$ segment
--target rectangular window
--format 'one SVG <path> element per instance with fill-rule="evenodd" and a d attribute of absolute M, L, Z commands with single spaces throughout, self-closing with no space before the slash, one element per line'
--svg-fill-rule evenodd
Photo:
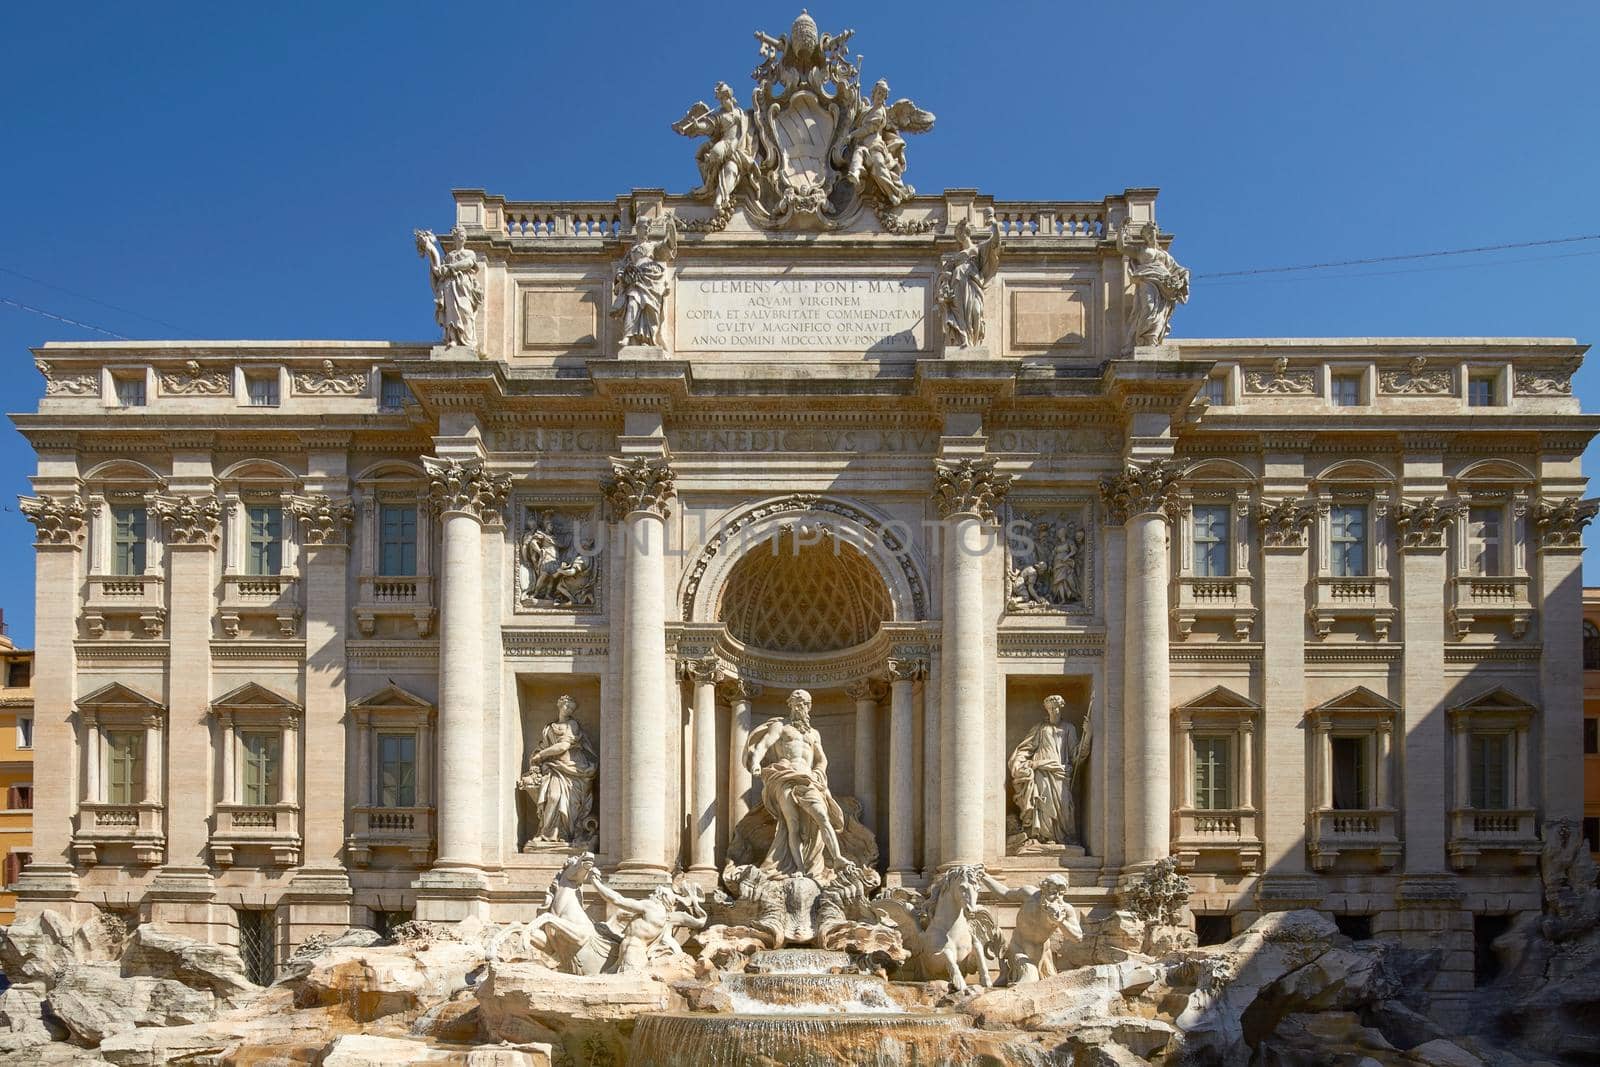
<path fill-rule="evenodd" d="M 1472 574 L 1483 576 L 1492 576 L 1501 574 L 1501 545 L 1502 509 L 1497 507 L 1474 507 L 1469 508 L 1468 523 L 1468 563 Z"/>
<path fill-rule="evenodd" d="M 245 965 L 247 978 L 258 986 L 270 985 L 275 978 L 276 966 L 276 954 L 274 932 L 275 923 L 272 911 L 239 909 L 237 913 L 239 924 L 239 952 Z"/>
<path fill-rule="evenodd" d="M 7 792 L 7 810 L 18 811 L 30 811 L 33 807 L 33 789 L 31 784 L 24 784 L 10 787 Z"/>
<path fill-rule="evenodd" d="M 1223 810 L 1233 807 L 1232 796 L 1231 743 L 1229 738 L 1196 736 L 1194 741 L 1195 791 L 1195 807 L 1202 810 Z"/>
<path fill-rule="evenodd" d="M 283 509 L 279 506 L 250 506 L 247 511 L 246 573 L 250 575 L 275 575 L 281 573 L 283 549 Z"/>
<path fill-rule="evenodd" d="M 241 770 L 242 795 L 241 802 L 247 805 L 271 805 L 279 802 L 279 785 L 281 773 L 281 733 L 262 731 L 241 733 L 240 740 L 242 765 Z"/>
<path fill-rule="evenodd" d="M 380 508 L 380 547 L 379 574 L 383 576 L 414 576 L 417 572 L 416 552 L 417 546 L 417 510 L 416 506 L 384 505 Z"/>
<path fill-rule="evenodd" d="M 1195 506 L 1192 511 L 1194 566 L 1194 574 L 1199 577 L 1221 577 L 1230 575 L 1229 546 L 1230 509 L 1225 506 Z"/>
<path fill-rule="evenodd" d="M 275 407 L 279 405 L 279 382 L 276 374 L 248 375 L 246 380 L 247 390 L 248 406 Z"/>
<path fill-rule="evenodd" d="M 378 751 L 379 789 L 378 805 L 382 807 L 415 807 L 416 754 L 414 733 L 401 734 L 379 734 L 377 738 Z"/>
<path fill-rule="evenodd" d="M 135 731 L 109 731 L 106 736 L 107 762 L 107 803 L 124 805 L 137 803 L 142 799 L 143 785 L 143 733 Z"/>
<path fill-rule="evenodd" d="M 112 523 L 112 574 L 126 576 L 145 574 L 146 557 L 147 513 L 144 507 L 118 506 L 111 509 Z"/>
<path fill-rule="evenodd" d="M 1201 392 L 1201 396 L 1211 405 L 1226 405 L 1226 375 L 1221 373 L 1208 376 Z"/>
<path fill-rule="evenodd" d="M 1366 576 L 1368 572 L 1367 549 L 1367 507 L 1363 505 L 1336 505 L 1330 510 L 1331 557 L 1331 573 L 1338 577 Z"/>
<path fill-rule="evenodd" d="M 402 408 L 413 400 L 412 394 L 399 374 L 393 373 L 385 373 L 381 376 L 380 387 L 380 406 L 385 409 L 397 410 Z"/>
<path fill-rule="evenodd" d="M 1333 403 L 1337 406 L 1360 406 L 1362 402 L 1362 374 L 1341 373 L 1333 376 L 1331 382 Z"/>
<path fill-rule="evenodd" d="M 8 667 L 8 673 L 6 682 L 7 686 L 15 688 L 26 687 L 31 683 L 31 660 L 10 660 Z M 5 632 L 0 628 L 0 633 Z"/>
<path fill-rule="evenodd" d="M 1334 810 L 1363 810 L 1367 808 L 1368 783 L 1370 777 L 1367 764 L 1367 739 L 1363 737 L 1334 737 L 1330 739 L 1332 751 L 1332 801 Z"/>
<path fill-rule="evenodd" d="M 1471 739 L 1470 752 L 1471 767 L 1470 800 L 1472 808 L 1479 810 L 1501 810 L 1510 807 L 1509 771 L 1510 737 L 1506 734 L 1474 734 Z"/>
<path fill-rule="evenodd" d="M 16 744 L 19 749 L 31 749 L 33 745 L 33 733 L 34 721 L 31 716 L 19 716 L 16 721 Z"/>
<path fill-rule="evenodd" d="M 1497 375 L 1491 373 L 1474 373 L 1469 375 L 1467 385 L 1467 398 L 1469 407 L 1488 407 L 1497 405 Z"/>
<path fill-rule="evenodd" d="M 141 407 L 146 405 L 146 384 L 144 376 L 140 375 L 118 376 L 113 378 L 117 405 L 123 407 Z"/>
<path fill-rule="evenodd" d="M 1600 719 L 1594 718 L 1585 718 L 1583 728 L 1583 753 L 1589 755 L 1600 754 Z M 31 720 L 30 722 L 30 736 L 31 734 Z"/>

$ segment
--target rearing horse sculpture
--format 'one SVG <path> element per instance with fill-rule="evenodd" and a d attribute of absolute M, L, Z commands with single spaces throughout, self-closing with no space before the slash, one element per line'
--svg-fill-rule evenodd
<path fill-rule="evenodd" d="M 581 975 L 596 975 L 602 973 L 617 943 L 589 917 L 582 904 L 581 889 L 594 872 L 595 856 L 586 852 L 569 857 L 550 885 L 546 904 L 541 914 L 526 924 L 514 924 L 500 931 L 489 944 L 489 959 L 499 960 L 501 945 L 512 937 L 516 939 L 524 956 L 530 956 L 535 949 L 555 958 L 564 972 Z"/>
<path fill-rule="evenodd" d="M 977 972 L 979 984 L 987 988 L 994 982 L 994 968 L 1003 954 L 1003 943 L 994 915 L 977 903 L 986 873 L 981 865 L 963 865 L 950 868 L 932 884 L 925 904 L 904 890 L 871 902 L 873 911 L 899 928 L 904 946 L 912 953 L 905 966 L 918 968 L 925 979 L 946 978 L 957 992 L 968 988 L 964 972 L 969 968 Z"/>

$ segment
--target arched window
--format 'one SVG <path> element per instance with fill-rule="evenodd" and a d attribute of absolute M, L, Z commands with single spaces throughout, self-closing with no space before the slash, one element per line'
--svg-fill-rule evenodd
<path fill-rule="evenodd" d="M 1585 670 L 1600 670 L 1600 628 L 1593 622 L 1586 620 L 1583 625 L 1583 666 Z"/>

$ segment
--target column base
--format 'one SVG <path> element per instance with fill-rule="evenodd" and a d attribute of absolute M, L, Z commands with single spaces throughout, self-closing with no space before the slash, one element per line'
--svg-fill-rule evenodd
<path fill-rule="evenodd" d="M 473 917 L 488 922 L 491 914 L 489 881 L 482 872 L 464 869 L 437 870 L 422 873 L 411 885 L 415 893 L 414 917 L 419 920 L 446 923 L 457 923 Z"/>
<path fill-rule="evenodd" d="M 171 932 L 205 942 L 237 945 L 232 909 L 215 903 L 215 881 L 210 871 L 203 868 L 164 868 L 157 873 L 145 893 L 141 907 L 142 917 L 151 924 Z"/>
<path fill-rule="evenodd" d="M 288 940 L 290 953 L 314 933 L 325 933 L 335 936 L 351 926 L 353 893 L 348 877 L 342 869 L 302 869 L 293 876 L 280 902 L 288 908 Z"/>
<path fill-rule="evenodd" d="M 22 871 L 15 884 L 18 901 L 19 914 L 34 914 L 55 902 L 69 902 L 76 897 L 79 885 L 77 873 L 72 867 L 64 864 L 52 865 L 34 864 Z M 25 912 L 28 904 L 41 905 L 30 912 Z"/>
<path fill-rule="evenodd" d="M 898 888 L 902 887 L 921 889 L 926 887 L 927 881 L 918 870 L 910 868 L 899 868 L 889 870 L 884 877 L 884 888 Z"/>
<path fill-rule="evenodd" d="M 619 891 L 632 896 L 642 896 L 659 886 L 669 883 L 671 879 L 671 872 L 666 866 L 624 861 L 607 879 L 608 883 Z"/>

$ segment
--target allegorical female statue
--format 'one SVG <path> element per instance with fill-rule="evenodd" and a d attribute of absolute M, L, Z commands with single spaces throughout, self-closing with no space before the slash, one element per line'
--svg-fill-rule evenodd
<path fill-rule="evenodd" d="M 1189 295 L 1189 272 L 1160 246 L 1158 230 L 1153 223 L 1145 223 L 1131 240 L 1126 226 L 1118 234 L 1118 248 L 1128 260 L 1128 270 L 1134 286 L 1133 299 L 1129 308 L 1129 321 L 1132 343 L 1136 346 L 1161 344 L 1169 333 L 1171 317 L 1176 305 L 1187 302 Z"/>
<path fill-rule="evenodd" d="M 637 221 L 635 231 L 635 243 L 617 263 L 613 281 L 613 316 L 622 318 L 620 344 L 661 345 L 660 328 L 665 300 L 669 287 L 667 263 L 674 257 L 677 245 L 677 229 L 675 219 L 668 215 L 663 229 L 657 232 L 645 218 Z"/>
<path fill-rule="evenodd" d="M 535 819 L 534 842 L 557 843 L 587 849 L 595 847 L 597 823 L 594 814 L 594 787 L 598 764 L 597 754 L 584 729 L 574 716 L 578 703 L 569 695 L 562 695 L 557 701 L 557 718 L 543 729 L 538 747 L 530 756 L 519 786 L 531 803 Z"/>
<path fill-rule="evenodd" d="M 718 82 L 714 91 L 719 106 L 714 110 L 699 101 L 671 128 L 684 136 L 704 136 L 709 138 L 695 153 L 703 184 L 688 195 L 694 199 L 710 199 L 718 214 L 731 211 L 733 195 L 741 183 L 751 179 L 756 171 L 756 152 L 750 116 L 738 103 L 733 90 L 724 82 Z"/>
<path fill-rule="evenodd" d="M 451 232 L 452 248 L 447 256 L 442 254 L 437 238 L 431 231 L 419 230 L 414 232 L 419 255 L 428 260 L 430 267 L 430 281 L 433 288 L 436 320 L 443 330 L 443 340 L 446 345 L 476 348 L 476 317 L 483 302 L 484 290 L 477 254 L 465 248 L 466 234 L 458 225 Z"/>
<path fill-rule="evenodd" d="M 1045 721 L 1035 726 L 1012 752 L 1008 765 L 1024 834 L 1029 841 L 1043 845 L 1080 844 L 1075 797 L 1077 779 L 1090 749 L 1090 733 L 1086 726 L 1081 735 L 1076 726 L 1061 720 L 1066 701 L 1060 695 L 1051 695 L 1044 700 Z"/>
<path fill-rule="evenodd" d="M 1000 239 L 998 224 L 990 217 L 990 236 L 981 242 L 974 240 L 970 221 L 964 217 L 956 225 L 957 250 L 946 258 L 938 282 L 938 299 L 944 313 L 944 330 L 947 344 L 963 347 L 981 345 L 984 337 L 984 289 L 998 270 Z"/>
<path fill-rule="evenodd" d="M 881 79 L 875 84 L 868 102 L 859 106 L 849 138 L 846 180 L 859 190 L 871 189 L 890 207 L 897 206 L 915 195 L 915 189 L 902 180 L 906 166 L 904 132 L 919 133 L 931 129 L 935 120 L 934 114 L 918 109 L 909 99 L 901 99 L 892 105 L 888 104 L 889 84 Z"/>

